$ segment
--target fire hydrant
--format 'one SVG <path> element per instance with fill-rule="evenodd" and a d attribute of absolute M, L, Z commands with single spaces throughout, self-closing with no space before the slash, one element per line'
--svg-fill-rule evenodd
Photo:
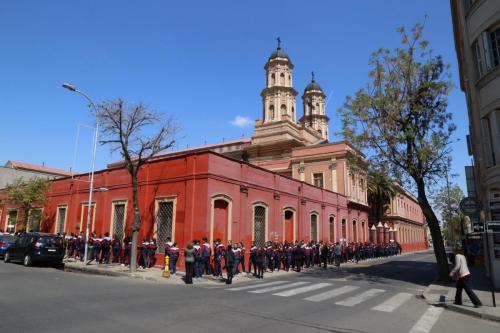
<path fill-rule="evenodd" d="M 163 272 L 162 275 L 164 278 L 168 278 L 170 277 L 169 264 L 169 256 L 167 255 L 165 255 L 165 267 Z"/>

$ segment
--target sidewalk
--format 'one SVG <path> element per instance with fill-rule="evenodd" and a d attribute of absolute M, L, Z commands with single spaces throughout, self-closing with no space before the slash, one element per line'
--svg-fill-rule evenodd
<path fill-rule="evenodd" d="M 139 267 L 135 273 L 130 273 L 129 268 L 118 264 L 98 264 L 94 261 L 85 266 L 81 261 L 70 258 L 65 260 L 65 265 L 64 270 L 68 272 L 75 272 L 108 276 L 134 278 L 151 281 L 159 283 L 178 284 L 184 284 L 183 278 L 186 273 L 178 271 L 176 275 L 165 279 L 162 275 L 163 271 L 157 267 L 146 269 L 140 269 Z M 287 272 L 283 270 L 265 273 L 265 278 L 272 278 L 288 276 L 294 274 L 301 274 L 308 275 L 313 274 L 317 270 L 324 273 L 323 269 L 316 267 L 308 269 L 305 269 L 300 273 L 293 271 Z M 414 253 L 424 252 L 429 250 L 408 253 L 404 253 L 399 256 L 385 258 L 377 258 L 359 262 L 359 265 L 351 262 L 341 264 L 341 268 L 347 267 L 358 267 L 364 264 L 376 265 L 389 260 Z M 225 283 L 224 279 L 214 277 L 210 275 L 205 275 L 200 279 L 193 279 L 193 284 L 207 286 L 215 286 Z M 233 280 L 233 284 L 255 281 L 261 281 L 252 275 L 254 274 L 241 273 L 234 276 Z M 341 274 L 345 273 L 342 269 L 336 269 Z M 334 267 L 329 264 L 331 270 Z M 224 277 L 227 275 L 224 271 Z"/>
<path fill-rule="evenodd" d="M 490 283 L 485 276 L 484 271 L 479 267 L 469 267 L 471 274 L 469 281 L 470 286 L 484 305 L 475 309 L 464 290 L 462 296 L 463 305 L 457 305 L 453 304 L 455 295 L 455 282 L 451 282 L 447 284 L 432 284 L 427 287 L 422 296 L 426 299 L 429 304 L 445 307 L 450 310 L 473 316 L 494 321 L 500 322 L 500 292 L 496 291 L 495 296 L 497 307 L 493 307 Z"/>

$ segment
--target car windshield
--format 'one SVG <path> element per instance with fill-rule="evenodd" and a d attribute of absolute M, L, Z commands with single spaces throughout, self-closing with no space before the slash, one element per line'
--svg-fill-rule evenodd
<path fill-rule="evenodd" d="M 59 246 L 62 244 L 62 240 L 60 238 L 54 237 L 41 237 L 38 241 L 44 245 L 44 246 L 49 247 Z"/>
<path fill-rule="evenodd" d="M 14 235 L 10 235 L 4 234 L 5 235 L 0 235 L 0 241 L 5 242 L 13 243 L 15 240 L 15 239 Z"/>

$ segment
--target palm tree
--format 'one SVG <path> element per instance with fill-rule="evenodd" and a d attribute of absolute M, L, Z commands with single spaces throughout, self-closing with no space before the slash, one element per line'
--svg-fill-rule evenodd
<path fill-rule="evenodd" d="M 368 201 L 375 218 L 375 223 L 381 221 L 384 217 L 387 207 L 390 203 L 392 198 L 396 195 L 396 190 L 393 182 L 387 174 L 387 173 L 382 170 L 370 170 L 368 174 L 368 182 L 367 186 L 368 196 Z"/>

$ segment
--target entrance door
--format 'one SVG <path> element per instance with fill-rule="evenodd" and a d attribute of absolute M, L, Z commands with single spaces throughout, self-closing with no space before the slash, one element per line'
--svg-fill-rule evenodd
<path fill-rule="evenodd" d="M 293 216 L 293 211 L 287 210 L 286 210 L 284 214 L 284 225 L 285 223 L 284 232 L 284 240 L 288 242 L 292 242 L 294 241 L 293 236 L 294 227 L 293 220 L 294 214 Z"/>
<path fill-rule="evenodd" d="M 213 236 L 213 240 L 220 239 L 225 244 L 229 239 L 230 235 L 228 235 L 228 207 L 229 205 L 227 201 L 223 200 L 214 200 L 214 210 L 213 215 L 214 213 Z"/>

